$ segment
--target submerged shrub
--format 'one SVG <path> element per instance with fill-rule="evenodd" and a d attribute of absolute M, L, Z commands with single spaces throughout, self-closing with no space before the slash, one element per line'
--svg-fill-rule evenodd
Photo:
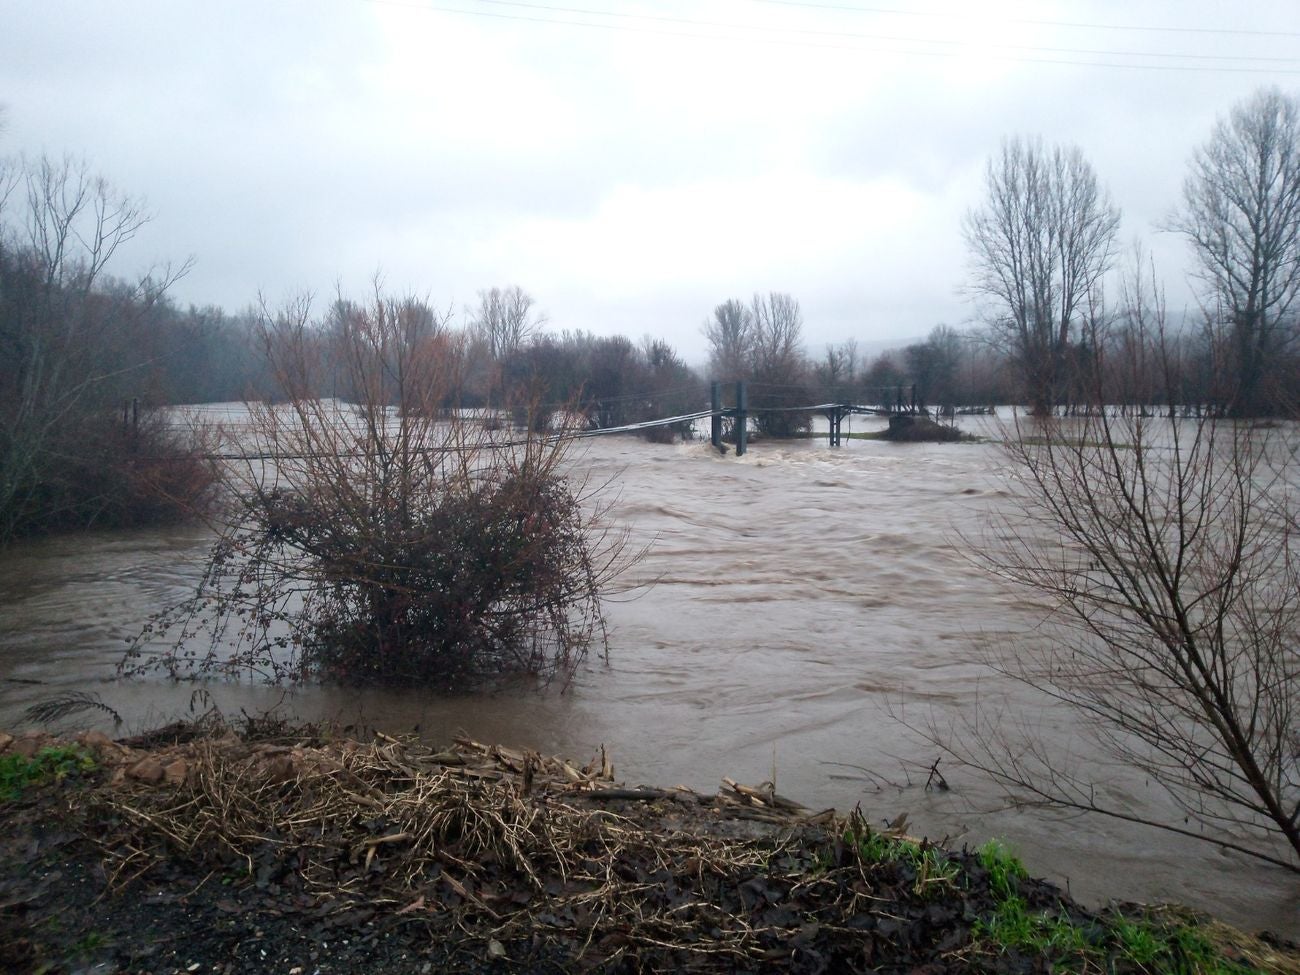
<path fill-rule="evenodd" d="M 318 678 L 342 682 L 457 687 L 508 674 L 567 676 L 604 632 L 599 596 L 619 565 L 620 540 L 600 529 L 600 511 L 564 468 L 567 440 L 524 430 L 515 440 L 444 407 L 460 355 L 455 341 L 426 307 L 378 300 L 372 308 L 338 307 L 328 329 L 310 326 L 304 309 L 263 322 L 265 349 L 288 399 L 280 406 L 250 404 L 247 426 L 231 435 L 230 453 L 241 456 L 224 470 L 230 510 L 195 598 L 159 618 L 132 648 L 128 670 L 159 665 L 175 676 L 221 671 L 253 672 L 272 680 Z M 158 629 L 179 628 L 179 636 L 161 654 L 145 657 L 146 643 Z M 346 404 L 314 395 L 325 376 L 350 391 Z"/>
<path fill-rule="evenodd" d="M 11 430 L 0 428 L 0 466 L 10 477 L 0 503 L 0 540 L 85 528 L 124 528 L 179 522 L 205 509 L 212 498 L 217 475 L 190 432 L 171 429 L 162 415 L 150 410 L 129 426 L 113 415 L 85 412 L 47 432 L 37 452 Z"/>

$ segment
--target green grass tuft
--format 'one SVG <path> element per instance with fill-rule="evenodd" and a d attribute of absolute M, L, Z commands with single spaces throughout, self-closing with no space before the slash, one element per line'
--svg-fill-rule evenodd
<path fill-rule="evenodd" d="M 15 754 L 0 755 L 0 802 L 9 802 L 18 798 L 26 787 L 52 779 L 59 780 L 94 770 L 98 766 L 93 757 L 79 746 L 52 746 L 43 749 L 30 758 Z"/>
<path fill-rule="evenodd" d="M 1020 881 L 1026 879 L 1028 875 L 1026 868 L 1010 851 L 1002 842 L 996 839 L 990 839 L 976 851 L 979 862 L 989 874 L 989 882 L 994 895 L 1002 899 L 1007 899 L 1015 895 L 1019 888 Z"/>
<path fill-rule="evenodd" d="M 1031 910 L 1019 890 L 1029 875 L 1024 866 L 1000 841 L 991 840 L 975 851 L 996 902 L 995 910 L 977 920 L 972 933 L 988 952 L 1000 954 L 1010 951 L 1047 958 L 1057 971 L 1104 972 L 1120 971 L 1185 975 L 1246 975 L 1251 969 L 1225 959 L 1209 938 L 1190 923 L 1157 915 L 1129 916 L 1117 912 L 1086 920 L 1071 919 L 1062 906 L 1056 910 Z"/>
<path fill-rule="evenodd" d="M 976 933 L 1001 948 L 1054 957 L 1080 958 L 1095 952 L 1094 932 L 1062 915 L 1044 911 L 1030 911 L 1025 901 L 1016 894 L 1004 899 L 992 915 L 978 923 Z"/>
<path fill-rule="evenodd" d="M 961 867 L 942 850 L 899 837 L 890 836 L 873 830 L 858 818 L 852 818 L 844 836 L 845 843 L 856 851 L 862 862 L 869 864 L 898 864 L 914 873 L 913 892 L 919 896 L 934 896 L 955 889 L 957 880 L 961 873 Z"/>

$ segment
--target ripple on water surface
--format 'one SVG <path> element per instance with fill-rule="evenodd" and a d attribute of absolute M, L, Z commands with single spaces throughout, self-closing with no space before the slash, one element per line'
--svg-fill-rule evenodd
<path fill-rule="evenodd" d="M 1066 879 L 1079 896 L 1190 900 L 1250 926 L 1268 926 L 1300 937 L 1300 908 L 1293 879 L 1198 844 L 1127 825 L 1033 814 L 991 813 L 999 798 L 978 777 L 950 770 L 951 793 L 926 793 L 924 771 L 936 756 L 904 724 L 948 720 L 977 706 L 1012 709 L 1036 723 L 1054 745 L 1086 761 L 1094 756 L 1076 718 L 991 674 L 978 663 L 980 647 L 1036 637 L 1046 611 L 1030 599 L 1004 590 L 968 560 L 963 539 L 980 538 L 988 513 L 1008 505 L 1012 494 L 998 478 L 999 450 L 988 443 L 908 446 L 858 440 L 834 451 L 821 442 L 755 445 L 747 458 L 720 457 L 704 444 L 657 446 L 629 440 L 594 441 L 579 457 L 594 484 L 610 481 L 610 497 L 635 546 L 654 542 L 625 578 L 650 587 L 608 603 L 612 653 L 608 667 L 593 660 L 566 694 L 507 689 L 485 698 L 306 687 L 289 694 L 253 684 L 206 687 L 228 713 L 281 706 L 302 715 L 444 738 L 461 729 L 480 739 L 557 751 L 584 760 L 606 743 L 625 779 L 712 789 L 723 775 L 759 782 L 775 774 L 781 790 L 814 806 L 862 804 L 870 818 L 890 818 L 906 810 L 917 829 L 961 843 L 1005 836 L 1025 854 L 1033 870 Z M 198 579 L 207 540 L 202 531 L 96 534 L 18 545 L 0 563 L 0 724 L 8 724 L 55 685 L 96 690 L 134 725 L 187 712 L 193 687 L 150 682 L 108 686 L 124 643 L 151 613 L 184 597 Z M 1123 804 L 1160 810 L 1160 798 L 1142 783 L 1116 779 L 1109 784 Z"/>

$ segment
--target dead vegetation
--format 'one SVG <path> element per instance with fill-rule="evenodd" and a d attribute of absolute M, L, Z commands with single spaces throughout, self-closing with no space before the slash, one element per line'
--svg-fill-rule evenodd
<path fill-rule="evenodd" d="M 783 941 L 801 929 L 802 910 L 777 904 L 800 894 L 819 901 L 827 879 L 806 876 L 811 861 L 779 833 L 830 821 L 765 788 L 727 781 L 718 797 L 706 797 L 684 789 L 622 788 L 604 751 L 585 766 L 461 738 L 442 751 L 380 735 L 374 742 L 247 742 L 229 733 L 164 747 L 140 757 L 119 745 L 96 742 L 116 765 L 108 788 L 91 800 L 101 815 L 119 820 L 119 833 L 108 850 L 114 884 L 123 884 L 158 863 L 178 856 L 302 893 L 358 900 L 396 914 L 449 914 L 502 947 L 548 929 L 565 939 L 581 935 L 580 955 L 589 965 L 643 950 L 678 952 L 687 958 L 726 957 L 741 961 L 789 955 Z M 836 923 L 845 924 L 870 899 L 864 891 L 846 893 Z M 700 884 L 718 894 L 734 883 L 741 887 L 730 907 L 692 892 Z"/>
<path fill-rule="evenodd" d="M 68 744 L 41 733 L 0 737 L 0 754 L 33 755 L 55 743 L 92 753 L 100 771 L 76 788 L 63 782 L 29 820 L 43 836 L 51 817 L 91 838 L 102 860 L 110 900 L 166 885 L 175 888 L 182 934 L 166 928 L 194 961 L 205 958 L 193 935 L 217 922 L 239 944 L 239 924 L 256 926 L 258 937 L 304 939 L 325 958 L 341 938 L 356 952 L 381 951 L 392 934 L 419 959 L 438 946 L 440 971 L 736 971 L 1038 971 L 1061 950 L 1030 940 L 998 942 L 999 917 L 1029 918 L 1029 931 L 1076 932 L 1072 971 L 1163 971 L 1171 957 L 1128 965 L 1112 914 L 1088 912 L 1049 884 L 1028 879 L 1014 860 L 989 859 L 988 850 L 951 852 L 869 824 L 864 814 L 813 813 L 770 788 L 724 780 L 718 794 L 620 785 L 604 749 L 585 764 L 458 738 L 444 749 L 380 734 L 367 743 L 260 718 L 237 734 L 218 720 L 175 725 L 128 740 L 87 733 Z M 1235 962 L 1225 967 L 1188 963 L 1188 972 L 1300 971 L 1293 957 L 1258 939 L 1219 939 Z M 1187 915 L 1168 920 L 1136 908 L 1129 915 L 1152 930 L 1196 930 Z M 372 970 L 421 971 L 390 951 L 382 957 L 353 953 L 347 963 L 385 964 Z M 154 971 L 163 960 L 118 947 L 130 970 Z M 96 930 L 106 925 L 98 899 L 86 910 Z M 10 899 L 26 904 L 50 893 L 44 888 Z M 10 830 L 23 821 L 1 806 Z"/>

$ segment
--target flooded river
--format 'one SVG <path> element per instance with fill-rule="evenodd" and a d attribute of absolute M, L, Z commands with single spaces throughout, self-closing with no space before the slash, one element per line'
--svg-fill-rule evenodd
<path fill-rule="evenodd" d="M 1249 927 L 1266 927 L 1300 938 L 1300 886 L 1295 876 L 1198 843 L 1122 822 L 1000 809 L 999 793 L 973 773 L 944 766 L 950 791 L 925 791 L 926 771 L 938 753 L 897 719 L 917 724 L 1009 704 L 1034 721 L 1049 740 L 1086 761 L 1093 759 L 1075 716 L 993 676 L 978 663 L 978 647 L 992 641 L 1034 638 L 1044 611 L 971 565 L 958 538 L 979 536 L 990 513 L 1008 505 L 1000 449 L 992 444 L 903 445 L 857 440 L 833 450 L 822 441 L 753 445 L 746 458 L 720 457 L 705 444 L 652 445 L 621 436 L 589 442 L 575 462 L 610 481 L 616 516 L 649 551 L 624 578 L 643 587 L 608 604 L 611 638 L 609 664 L 592 660 L 565 694 L 526 691 L 459 697 L 309 687 L 287 693 L 258 685 L 205 685 L 227 715 L 275 707 L 305 719 L 326 719 L 442 739 L 461 729 L 476 738 L 587 759 L 606 744 L 624 781 L 715 789 L 723 775 L 751 783 L 775 778 L 779 791 L 814 807 L 861 808 L 877 823 L 907 812 L 910 831 L 959 845 L 1002 836 L 1038 874 L 1050 877 L 1085 899 L 1180 900 Z M 149 614 L 186 596 L 197 579 L 208 538 L 201 529 L 80 536 L 20 545 L 0 558 L 0 726 L 13 727 L 27 706 L 66 689 L 94 691 L 138 729 L 188 712 L 193 686 L 158 682 L 109 683 L 124 646 Z M 1115 795 L 1135 809 L 1160 811 L 1162 799 L 1137 781 Z M 857 419 L 855 430 L 880 425 Z"/>

